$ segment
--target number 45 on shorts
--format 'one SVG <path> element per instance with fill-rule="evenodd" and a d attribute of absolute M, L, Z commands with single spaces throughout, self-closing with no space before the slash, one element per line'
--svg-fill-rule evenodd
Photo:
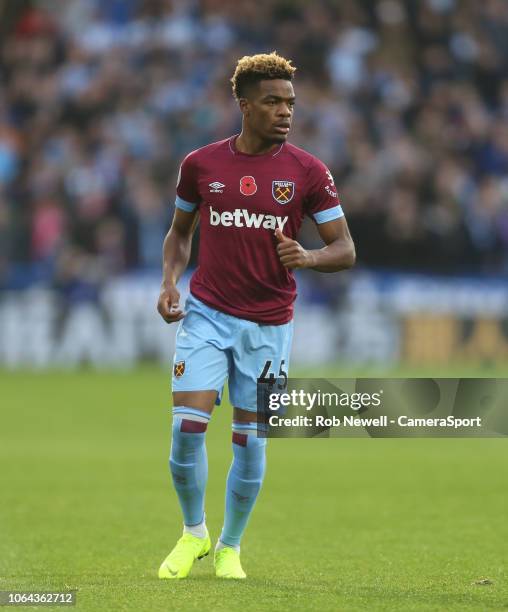
<path fill-rule="evenodd" d="M 281 360 L 277 377 L 272 370 L 271 372 L 272 364 L 272 360 L 267 360 L 264 365 L 263 369 L 257 381 L 260 384 L 266 384 L 270 389 L 277 383 L 277 388 L 280 390 L 284 390 L 287 385 L 288 377 L 286 372 L 284 369 L 285 360 Z"/>

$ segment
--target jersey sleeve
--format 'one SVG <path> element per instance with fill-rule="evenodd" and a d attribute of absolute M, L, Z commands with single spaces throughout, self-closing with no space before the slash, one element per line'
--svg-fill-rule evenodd
<path fill-rule="evenodd" d="M 196 157 L 194 152 L 186 156 L 180 167 L 177 182 L 175 206 L 180 209 L 186 212 L 193 212 L 199 204 L 201 198 L 198 189 L 198 183 Z"/>
<path fill-rule="evenodd" d="M 332 175 L 328 168 L 318 159 L 314 159 L 312 164 L 308 172 L 308 181 L 305 212 L 309 216 L 318 224 L 328 222 L 344 216 Z"/>

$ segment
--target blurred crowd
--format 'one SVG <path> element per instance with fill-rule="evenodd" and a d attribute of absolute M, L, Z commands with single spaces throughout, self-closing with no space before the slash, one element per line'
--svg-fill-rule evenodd
<path fill-rule="evenodd" d="M 134 269 L 159 269 L 162 241 L 171 220 L 179 162 L 190 150 L 240 131 L 240 116 L 232 96 L 229 80 L 239 56 L 275 50 L 292 59 L 298 69 L 295 82 L 297 105 L 291 141 L 321 158 L 332 170 L 357 247 L 359 266 L 450 273 L 498 274 L 508 272 L 508 5 L 506 0 L 262 0 L 36 0 L 25 2 L 0 35 L 0 287 L 17 287 L 42 280 L 75 292 L 98 286 L 105 278 Z M 311 223 L 304 228 L 304 242 L 310 246 L 318 243 Z"/>

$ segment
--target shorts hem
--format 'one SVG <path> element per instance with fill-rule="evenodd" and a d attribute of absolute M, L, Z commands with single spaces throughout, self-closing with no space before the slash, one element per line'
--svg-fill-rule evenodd
<path fill-rule="evenodd" d="M 248 412 L 257 413 L 257 407 L 255 408 L 242 407 L 237 405 L 230 399 L 230 402 L 234 408 L 237 408 Z"/>
<path fill-rule="evenodd" d="M 203 386 L 196 387 L 192 386 L 190 388 L 187 384 L 185 388 L 175 388 L 175 384 L 172 384 L 172 391 L 175 392 L 184 392 L 205 391 L 215 391 L 220 394 L 222 390 L 223 389 L 218 389 L 214 387 L 210 388 L 203 388 Z"/>

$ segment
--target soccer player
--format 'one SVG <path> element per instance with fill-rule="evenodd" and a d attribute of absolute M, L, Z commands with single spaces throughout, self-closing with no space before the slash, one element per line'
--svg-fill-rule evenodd
<path fill-rule="evenodd" d="M 243 116 L 241 133 L 191 152 L 182 162 L 178 179 L 175 216 L 163 246 L 163 280 L 157 308 L 166 323 L 181 321 L 177 332 L 173 374 L 173 418 L 170 469 L 183 515 L 183 535 L 159 568 L 159 578 L 186 578 L 194 562 L 210 553 L 211 543 L 205 520 L 205 492 L 207 477 L 206 431 L 215 404 L 219 404 L 226 377 L 233 406 L 232 433 L 233 458 L 226 485 L 225 515 L 222 531 L 215 550 L 214 562 L 216 577 L 238 579 L 246 578 L 240 562 L 240 542 L 264 478 L 266 439 L 257 436 L 257 378 L 286 376 L 292 336 L 293 303 L 297 294 L 292 269 L 309 268 L 322 272 L 334 272 L 352 267 L 356 255 L 330 171 L 317 158 L 287 142 L 293 116 L 295 97 L 292 81 L 295 70 L 290 61 L 274 53 L 242 57 L 238 62 L 232 81 L 233 92 Z M 182 311 L 177 283 L 189 261 L 192 236 L 199 219 L 200 225 L 199 261 L 190 283 L 190 295 Z M 316 250 L 305 250 L 296 239 L 305 214 L 314 219 L 324 247 Z"/>

